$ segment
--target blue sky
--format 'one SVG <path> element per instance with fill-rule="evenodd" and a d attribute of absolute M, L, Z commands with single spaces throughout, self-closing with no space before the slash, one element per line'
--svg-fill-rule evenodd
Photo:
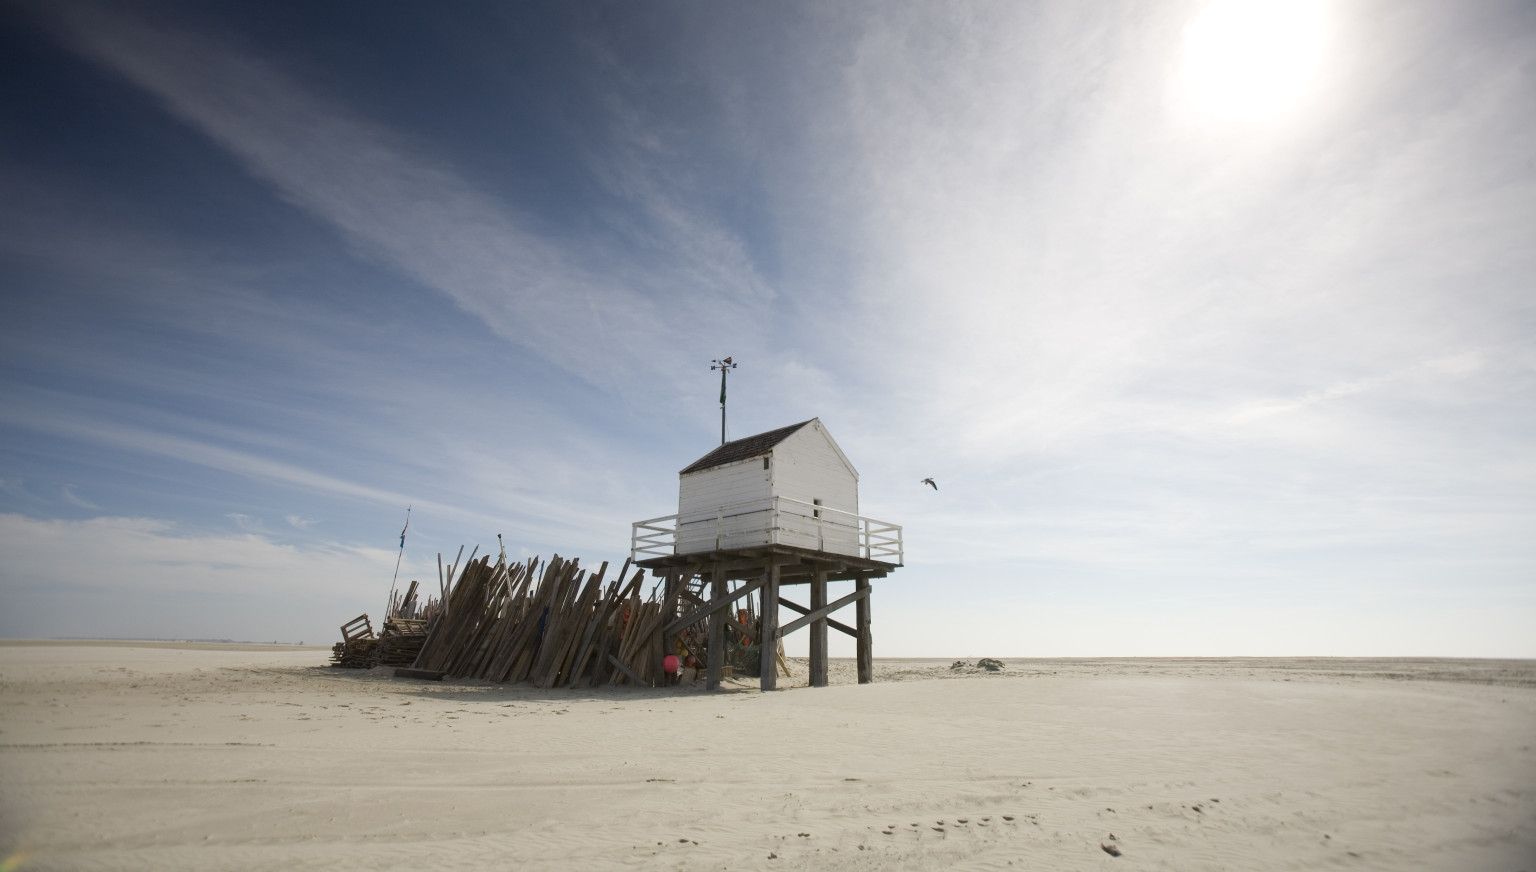
<path fill-rule="evenodd" d="M 879 656 L 1402 654 L 1536 657 L 1536 308 L 1536 8 L 1512 3 L 1254 3 L 553 4 L 19 5 L 0 13 L 0 589 L 0 635 L 179 636 L 331 642 L 341 621 L 383 605 L 406 504 L 414 506 L 403 576 L 436 579 L 435 554 L 506 538 L 511 552 L 622 561 L 632 521 L 675 510 L 676 473 L 719 439 L 713 357 L 735 356 L 729 430 L 738 437 L 819 415 L 859 469 L 864 513 L 905 525 L 908 565 L 880 584 L 874 605 Z"/>

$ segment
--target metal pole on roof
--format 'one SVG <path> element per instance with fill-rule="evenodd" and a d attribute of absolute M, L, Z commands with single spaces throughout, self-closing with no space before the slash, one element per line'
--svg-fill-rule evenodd
<path fill-rule="evenodd" d="M 726 444 L 726 397 L 727 373 L 730 369 L 734 369 L 737 365 L 729 355 L 721 359 L 712 360 L 711 370 L 719 370 L 721 374 L 721 386 L 719 399 L 721 410 L 721 445 Z"/>

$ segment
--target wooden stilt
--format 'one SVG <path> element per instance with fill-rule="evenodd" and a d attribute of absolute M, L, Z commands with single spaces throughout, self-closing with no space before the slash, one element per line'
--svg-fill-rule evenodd
<path fill-rule="evenodd" d="M 857 680 L 860 685 L 873 682 L 872 645 L 870 596 L 866 594 L 856 601 L 856 646 Z M 868 577 L 862 574 L 856 578 L 856 591 L 868 591 L 870 584 Z"/>
<path fill-rule="evenodd" d="M 668 570 L 664 580 L 665 590 L 662 596 L 662 644 L 662 657 L 677 653 L 677 630 L 671 628 L 671 623 L 677 616 L 677 595 L 685 583 L 679 570 Z M 665 675 L 661 678 L 666 682 L 676 679 L 676 675 Z"/>
<path fill-rule="evenodd" d="M 725 655 L 725 623 L 729 618 L 727 609 L 720 609 L 710 615 L 708 625 L 707 678 L 706 688 L 711 691 L 718 690 L 721 684 Z M 716 564 L 711 571 L 711 601 L 719 601 L 727 595 L 727 583 L 720 565 Z"/>
<path fill-rule="evenodd" d="M 827 656 L 828 630 L 827 617 L 823 616 L 812 621 L 810 625 L 809 659 L 810 687 L 826 687 L 828 680 L 827 674 L 828 668 Z M 814 573 L 811 584 L 811 612 L 814 613 L 826 607 L 827 588 L 826 571 L 818 568 Z"/>
<path fill-rule="evenodd" d="M 777 672 L 778 666 L 776 659 L 778 635 L 779 591 L 780 567 L 776 562 L 767 567 L 761 595 L 761 620 L 760 643 L 761 649 L 760 672 L 760 688 L 764 691 L 777 690 Z"/>

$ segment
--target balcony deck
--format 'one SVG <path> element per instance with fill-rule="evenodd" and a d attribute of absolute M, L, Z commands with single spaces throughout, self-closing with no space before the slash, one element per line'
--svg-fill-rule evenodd
<path fill-rule="evenodd" d="M 785 497 L 774 497 L 722 507 L 710 513 L 663 516 L 633 523 L 631 557 L 636 565 L 650 569 L 700 567 L 728 564 L 762 567 L 766 559 L 781 567 L 786 584 L 820 570 L 830 578 L 880 577 L 903 564 L 904 555 L 901 526 Z"/>

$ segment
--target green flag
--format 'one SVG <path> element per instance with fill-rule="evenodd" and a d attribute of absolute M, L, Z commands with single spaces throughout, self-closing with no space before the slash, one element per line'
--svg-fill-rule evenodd
<path fill-rule="evenodd" d="M 725 368 L 721 367 L 721 385 L 719 401 L 722 406 L 724 406 L 726 402 L 726 375 Z"/>

